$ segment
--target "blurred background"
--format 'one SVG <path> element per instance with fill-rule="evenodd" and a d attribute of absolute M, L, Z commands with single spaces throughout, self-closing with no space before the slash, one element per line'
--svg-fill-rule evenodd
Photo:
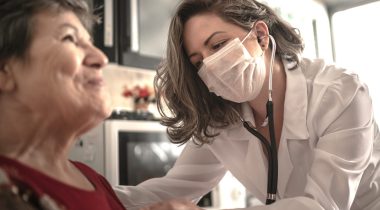
<path fill-rule="evenodd" d="M 306 44 L 304 55 L 311 58 L 322 58 L 329 62 L 335 62 L 339 65 L 358 73 L 363 81 L 367 83 L 370 88 L 375 107 L 380 107 L 380 94 L 375 93 L 380 90 L 380 84 L 374 81 L 379 74 L 379 68 L 376 64 L 376 51 L 380 46 L 379 36 L 380 30 L 376 23 L 379 19 L 380 2 L 376 0 L 259 0 L 272 7 L 278 14 L 292 25 L 300 30 Z M 95 29 L 94 33 L 96 45 L 106 52 L 112 63 L 138 71 L 149 70 L 154 74 L 154 70 L 165 54 L 166 40 L 171 16 L 179 1 L 173 0 L 88 0 L 92 7 L 97 8 L 97 13 L 103 17 L 103 23 Z M 130 109 L 130 105 L 122 104 L 119 95 L 115 99 L 115 106 Z M 116 88 L 118 92 L 126 90 L 124 84 L 119 87 L 111 87 L 114 96 Z M 377 118 L 380 119 L 380 113 L 375 113 Z M 127 80 L 129 85 L 131 80 Z"/>

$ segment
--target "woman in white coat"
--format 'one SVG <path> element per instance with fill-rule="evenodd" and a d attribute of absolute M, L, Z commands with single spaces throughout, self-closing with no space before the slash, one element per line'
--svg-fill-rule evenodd
<path fill-rule="evenodd" d="M 274 152 L 266 150 L 262 143 L 243 126 L 242 120 L 251 123 L 255 130 L 267 139 L 277 143 L 273 150 L 278 152 L 278 178 L 277 189 L 273 196 L 277 201 L 272 204 L 246 208 L 251 210 L 262 209 L 341 209 L 380 209 L 380 135 L 375 121 L 368 89 L 355 75 L 321 60 L 302 59 L 303 42 L 297 31 L 282 20 L 268 7 L 253 0 L 185 0 L 179 5 L 170 26 L 166 59 L 159 70 L 155 83 L 163 116 L 162 121 L 168 128 L 168 134 L 174 143 L 187 143 L 186 147 L 174 166 L 165 177 L 149 180 L 137 186 L 119 187 L 115 190 L 128 210 L 143 208 L 148 209 L 200 209 L 193 203 L 216 186 L 228 170 L 255 196 L 264 203 L 267 198 L 267 181 L 268 159 Z M 267 101 L 273 103 L 273 118 L 267 124 Z M 164 113 L 166 105 L 171 114 Z"/>

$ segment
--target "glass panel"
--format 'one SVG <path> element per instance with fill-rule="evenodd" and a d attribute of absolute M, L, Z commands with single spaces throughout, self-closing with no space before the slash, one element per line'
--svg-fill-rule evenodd
<path fill-rule="evenodd" d="M 183 148 L 169 142 L 168 138 L 164 132 L 119 132 L 119 148 L 120 152 L 119 155 L 120 164 L 120 185 L 136 185 L 146 180 L 151 178 L 164 176 L 172 167 Z"/>
<path fill-rule="evenodd" d="M 360 78 L 368 85 L 375 109 L 375 116 L 379 123 L 380 117 L 380 110 L 375 108 L 380 108 L 380 84 L 378 81 L 380 69 L 378 63 L 379 56 L 378 51 L 380 48 L 380 28 L 377 23 L 380 18 L 380 1 L 372 3 L 335 13 L 332 19 L 335 47 L 336 60 L 337 64 L 345 67 L 359 74 Z"/>
<path fill-rule="evenodd" d="M 171 18 L 173 14 L 178 1 L 176 0 L 138 0 L 139 6 L 139 37 L 140 53 L 144 55 L 161 58 L 165 54 L 166 42 Z"/>

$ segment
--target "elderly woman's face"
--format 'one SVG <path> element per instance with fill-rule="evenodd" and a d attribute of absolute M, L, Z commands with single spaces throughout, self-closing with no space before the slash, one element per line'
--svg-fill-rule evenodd
<path fill-rule="evenodd" d="M 71 12 L 63 12 L 58 14 L 46 13 L 42 13 L 35 16 L 35 22 L 31 45 L 26 54 L 25 60 L 20 60 L 13 62 L 11 66 L 13 70 L 16 83 L 18 100 L 32 109 L 31 111 L 39 112 L 61 116 L 62 120 L 71 121 L 75 119 L 91 119 L 96 120 L 103 119 L 109 115 L 110 111 L 108 96 L 104 88 L 104 83 L 102 75 L 102 69 L 108 61 L 106 56 L 100 51 L 94 47 L 90 36 L 75 14 Z"/>

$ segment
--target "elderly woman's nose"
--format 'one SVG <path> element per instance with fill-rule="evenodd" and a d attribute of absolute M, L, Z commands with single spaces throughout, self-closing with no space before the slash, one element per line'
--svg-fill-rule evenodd
<path fill-rule="evenodd" d="M 93 68 L 99 69 L 105 66 L 109 62 L 108 58 L 101 50 L 94 46 L 93 46 L 88 49 L 88 53 L 84 61 L 85 65 L 89 66 Z"/>

